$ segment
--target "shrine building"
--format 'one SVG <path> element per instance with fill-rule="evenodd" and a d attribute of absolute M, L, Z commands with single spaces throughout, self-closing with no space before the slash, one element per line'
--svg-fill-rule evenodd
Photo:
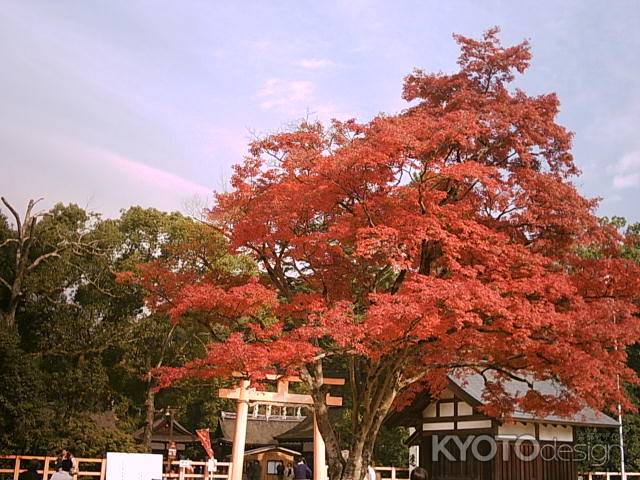
<path fill-rule="evenodd" d="M 391 416 L 388 423 L 409 427 L 410 465 L 425 467 L 431 480 L 578 480 L 576 440 L 576 429 L 583 427 L 613 429 L 619 426 L 618 422 L 605 414 L 586 407 L 569 417 L 551 415 L 540 416 L 524 411 L 514 411 L 510 422 L 482 414 L 480 408 L 484 405 L 485 379 L 479 374 L 449 375 L 447 388 L 435 400 L 426 394 L 418 395 L 408 408 Z M 529 389 L 528 383 L 509 379 L 505 384 L 505 390 L 516 398 L 525 395 Z M 532 383 L 536 391 L 544 395 L 559 396 L 563 390 L 551 381 L 541 382 L 537 381 Z"/>

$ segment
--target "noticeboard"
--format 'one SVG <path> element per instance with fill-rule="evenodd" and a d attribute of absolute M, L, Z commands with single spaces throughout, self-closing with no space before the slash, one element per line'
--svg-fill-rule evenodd
<path fill-rule="evenodd" d="M 107 452 L 106 476 L 106 480 L 162 480 L 163 468 L 163 456 L 158 454 L 119 453 L 113 452 Z"/>

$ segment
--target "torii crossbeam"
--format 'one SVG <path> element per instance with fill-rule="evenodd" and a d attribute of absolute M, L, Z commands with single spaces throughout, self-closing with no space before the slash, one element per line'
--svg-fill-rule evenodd
<path fill-rule="evenodd" d="M 248 379 L 242 377 L 238 383 L 238 387 L 234 389 L 219 389 L 219 398 L 233 399 L 237 401 L 235 432 L 232 450 L 232 463 L 231 480 L 242 480 L 249 402 L 272 403 L 282 405 L 312 406 L 314 402 L 311 395 L 291 393 L 289 391 L 289 382 L 301 382 L 300 377 L 288 376 L 267 375 L 267 380 L 277 381 L 277 392 L 258 391 L 254 388 L 249 388 L 250 383 Z M 326 458 L 324 441 L 319 431 L 314 412 L 314 480 L 326 480 L 327 476 L 325 466 Z M 327 406 L 342 406 L 342 398 L 327 394 L 326 400 Z M 338 378 L 323 378 L 323 384 L 330 385 L 344 385 L 346 380 Z"/>

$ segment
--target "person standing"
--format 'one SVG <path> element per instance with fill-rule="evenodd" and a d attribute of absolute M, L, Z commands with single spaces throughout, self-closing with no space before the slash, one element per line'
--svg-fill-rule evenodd
<path fill-rule="evenodd" d="M 427 470 L 421 467 L 415 467 L 411 472 L 410 476 L 410 480 L 428 480 L 428 474 Z"/>
<path fill-rule="evenodd" d="M 261 476 L 261 466 L 259 461 L 257 460 L 253 460 L 250 465 L 249 470 L 249 480 L 260 480 Z"/>
<path fill-rule="evenodd" d="M 368 480 L 377 480 L 377 475 L 372 462 L 368 467 L 367 470 L 367 474 Z"/>
<path fill-rule="evenodd" d="M 286 468 L 285 471 L 285 480 L 294 480 L 294 471 L 292 463 L 288 463 Z"/>
<path fill-rule="evenodd" d="M 67 460 L 71 461 L 71 469 L 70 471 L 71 475 L 77 474 L 78 470 L 78 464 L 77 460 L 72 453 L 68 450 L 62 449 L 56 460 L 56 469 L 60 467 L 62 461 Z"/>
<path fill-rule="evenodd" d="M 297 462 L 294 467 L 294 480 L 307 480 L 312 478 L 312 473 L 311 469 L 307 466 L 305 462 L 304 457 L 300 456 Z"/>
<path fill-rule="evenodd" d="M 18 478 L 20 480 L 40 480 L 41 478 L 37 472 L 39 464 L 37 461 L 33 460 L 28 463 L 26 471 L 21 473 Z"/>
<path fill-rule="evenodd" d="M 70 473 L 73 466 L 71 460 L 66 458 L 61 461 L 57 472 L 52 475 L 49 480 L 72 480 L 73 478 Z"/>
<path fill-rule="evenodd" d="M 67 457 L 71 462 L 71 468 L 70 473 L 72 476 L 77 474 L 79 470 L 78 469 L 78 462 L 74 455 L 73 455 L 71 451 L 67 451 Z"/>

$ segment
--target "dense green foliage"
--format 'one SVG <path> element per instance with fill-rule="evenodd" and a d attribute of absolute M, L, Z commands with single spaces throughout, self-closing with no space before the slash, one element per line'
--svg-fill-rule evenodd
<path fill-rule="evenodd" d="M 118 273 L 135 269 L 137 264 L 168 259 L 180 263 L 182 253 L 178 246 L 199 241 L 220 247 L 219 251 L 211 253 L 219 261 L 229 262 L 229 268 L 250 268 L 227 256 L 216 234 L 209 227 L 179 214 L 135 207 L 126 211 L 117 219 L 104 220 L 73 205 L 58 205 L 38 218 L 29 255 L 34 259 L 63 245 L 58 255 L 48 257 L 29 272 L 23 285 L 14 329 L 3 327 L 0 333 L 0 452 L 51 453 L 62 447 L 70 448 L 78 455 L 101 455 L 108 450 L 133 451 L 143 449 L 131 436 L 146 420 L 148 395 L 154 385 L 147 375 L 149 370 L 161 364 L 177 366 L 201 354 L 209 332 L 197 323 L 173 325 L 164 317 L 148 314 L 144 308 L 144 293 L 137 285 L 117 281 Z M 189 428 L 213 426 L 219 407 L 215 383 L 207 386 L 183 386 L 157 393 L 151 408 L 157 412 L 170 405 L 177 409 L 178 418 Z M 0 216 L 0 277 L 11 283 L 15 274 L 16 242 L 4 242 L 19 235 L 5 216 Z M 8 289 L 0 284 L 0 312 L 8 306 Z"/>

